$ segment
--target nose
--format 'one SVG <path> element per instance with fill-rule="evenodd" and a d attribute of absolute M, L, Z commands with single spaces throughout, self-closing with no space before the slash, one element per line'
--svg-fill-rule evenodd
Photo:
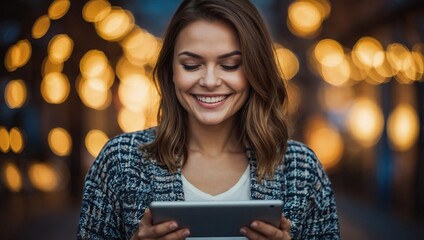
<path fill-rule="evenodd" d="M 214 67 L 210 67 L 208 66 L 204 75 L 200 79 L 199 84 L 203 87 L 209 88 L 213 88 L 217 87 L 221 84 L 221 80 L 218 73 L 216 72 L 218 72 Z"/>

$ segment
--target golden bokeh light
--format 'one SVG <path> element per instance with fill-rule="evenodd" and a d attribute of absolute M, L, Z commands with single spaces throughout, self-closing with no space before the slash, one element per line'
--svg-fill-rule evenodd
<path fill-rule="evenodd" d="M 32 53 L 32 49 L 31 45 L 29 41 L 25 39 L 26 40 L 21 40 L 16 43 L 9 48 L 5 56 L 5 65 L 6 69 L 10 72 L 14 71 L 18 68 L 22 67 L 28 62 L 30 58 Z"/>
<path fill-rule="evenodd" d="M 49 19 L 48 15 L 43 15 L 37 19 L 34 24 L 32 28 L 32 36 L 34 39 L 38 39 L 42 37 L 46 34 L 50 27 L 51 22 L 50 21 L 50 17 Z"/>
<path fill-rule="evenodd" d="M 150 80 L 146 76 L 133 74 L 125 77 L 126 78 L 121 79 L 121 83 L 118 90 L 118 95 L 121 102 L 124 106 L 134 112 L 139 112 L 144 110 L 150 103 L 150 97 L 152 89 L 152 84 Z"/>
<path fill-rule="evenodd" d="M 129 35 L 120 42 L 122 46 L 126 57 L 132 64 L 138 66 L 142 66 L 146 64 L 150 64 L 155 63 L 158 55 L 161 43 L 157 38 L 148 32 L 144 30 L 139 28 L 135 28 Z"/>
<path fill-rule="evenodd" d="M 54 128 L 49 132 L 48 137 L 48 142 L 49 146 L 53 153 L 54 153 L 59 156 L 68 156 L 70 153 L 72 149 L 72 139 L 68 131 L 62 128 Z"/>
<path fill-rule="evenodd" d="M 131 110 L 126 108 L 121 108 L 118 114 L 118 124 L 121 129 L 125 132 L 130 132 L 145 129 L 146 127 L 146 117 L 143 111 L 136 112 L 132 111 Z"/>
<path fill-rule="evenodd" d="M 0 151 L 4 153 L 7 153 L 9 151 L 10 145 L 10 139 L 8 130 L 4 127 L 0 126 Z"/>
<path fill-rule="evenodd" d="M 389 62 L 387 58 L 387 53 L 386 53 L 383 61 L 381 65 L 375 68 L 376 73 L 385 78 L 389 78 L 393 77 L 396 73 L 396 71 L 391 67 Z"/>
<path fill-rule="evenodd" d="M 370 37 L 363 37 L 357 41 L 353 49 L 352 53 L 361 63 L 362 64 L 358 67 L 364 66 L 367 68 L 377 67 L 382 65 L 385 57 L 385 53 L 382 46 L 380 42 L 374 38 Z"/>
<path fill-rule="evenodd" d="M 58 72 L 58 73 L 62 72 L 64 65 L 64 63 L 62 62 L 54 62 L 50 61 L 49 57 L 45 57 L 45 59 L 43 60 L 41 73 L 43 77 L 50 73 L 54 72 Z"/>
<path fill-rule="evenodd" d="M 393 149 L 399 151 L 406 151 L 410 149 L 416 142 L 419 135 L 419 119 L 417 113 L 412 106 L 405 104 L 399 104 L 389 116 L 387 123 L 387 132 L 389 139 L 390 144 Z"/>
<path fill-rule="evenodd" d="M 46 102 L 53 104 L 60 104 L 64 102 L 67 98 L 69 94 L 70 90 L 70 84 L 68 78 L 64 74 L 56 72 L 51 72 L 46 75 L 43 79 L 41 83 L 41 92 L 42 96 Z"/>
<path fill-rule="evenodd" d="M 131 12 L 122 9 L 117 7 L 112 7 L 112 9 L 107 16 L 100 21 L 95 23 L 95 29 L 98 35 L 104 39 L 108 41 L 118 41 L 125 37 L 134 27 L 134 18 Z"/>
<path fill-rule="evenodd" d="M 328 67 L 324 65 L 321 65 L 321 75 L 324 80 L 328 83 L 334 86 L 344 86 L 348 84 L 346 83 L 349 83 L 351 73 L 350 69 L 350 65 L 348 61 L 344 58 L 341 63 L 339 65 L 332 67 Z"/>
<path fill-rule="evenodd" d="M 314 118 L 307 124 L 306 131 L 306 141 L 308 145 L 313 149 L 324 168 L 329 169 L 337 165 L 340 161 L 343 154 L 344 149 L 344 145 L 342 137 L 337 129 L 333 127 L 326 121 L 322 119 L 318 118 Z"/>
<path fill-rule="evenodd" d="M 103 147 L 109 139 L 109 137 L 103 131 L 96 129 L 92 129 L 94 130 L 90 130 L 86 136 L 85 141 L 85 145 L 88 151 L 93 157 L 97 157 Z"/>
<path fill-rule="evenodd" d="M 388 45 L 387 50 L 387 59 L 393 69 L 397 72 L 403 70 L 405 66 L 404 65 L 404 60 L 402 57 L 407 55 L 409 51 L 403 44 L 397 43 L 393 43 Z"/>
<path fill-rule="evenodd" d="M 299 62 L 295 54 L 288 49 L 277 45 L 276 49 L 275 47 L 276 60 L 281 72 L 280 72 L 283 79 L 288 80 L 292 79 L 298 72 L 299 70 Z"/>
<path fill-rule="evenodd" d="M 100 76 L 104 72 L 108 65 L 108 60 L 104 52 L 97 50 L 91 50 L 84 54 L 84 55 L 80 61 L 79 67 L 81 72 L 83 76 L 87 78 L 96 77 Z"/>
<path fill-rule="evenodd" d="M 34 187 L 35 188 L 41 191 L 46 192 L 52 192 L 58 189 L 60 185 L 61 181 L 61 176 L 59 172 L 51 165 L 47 163 L 33 163 L 29 166 L 28 171 L 28 176 L 30 181 Z"/>
<path fill-rule="evenodd" d="M 22 188 L 22 175 L 17 166 L 13 163 L 6 163 L 3 168 L 3 172 L 5 184 L 8 189 L 13 192 L 19 192 Z"/>
<path fill-rule="evenodd" d="M 367 70 L 365 70 L 362 68 L 357 67 L 352 58 L 351 52 L 345 54 L 345 60 L 349 63 L 350 71 L 350 79 L 354 81 L 360 81 L 364 80 L 367 76 Z"/>
<path fill-rule="evenodd" d="M 380 74 L 376 71 L 377 70 L 373 68 L 369 70 L 368 69 L 367 76 L 364 80 L 368 83 L 374 85 L 382 84 L 383 83 L 387 82 L 390 78 L 385 77 Z"/>
<path fill-rule="evenodd" d="M 341 63 L 344 59 L 345 56 L 343 48 L 340 43 L 334 40 L 330 39 L 323 39 L 315 46 L 314 51 L 314 55 L 318 62 L 327 67 L 335 67 L 341 64 Z"/>
<path fill-rule="evenodd" d="M 10 149 L 15 153 L 21 153 L 24 147 L 24 137 L 20 129 L 15 127 L 11 129 L 9 133 L 10 141 Z"/>
<path fill-rule="evenodd" d="M 65 15 L 69 9 L 71 4 L 69 0 L 56 0 L 52 2 L 49 7 L 48 12 L 49 17 L 53 20 L 55 20 L 59 19 Z"/>
<path fill-rule="evenodd" d="M 97 110 L 101 110 L 105 109 L 111 105 L 112 99 L 112 95 L 111 91 L 106 84 L 105 81 L 99 78 L 90 78 L 86 79 L 82 77 L 79 81 L 77 88 L 81 101 L 88 107 Z"/>
<path fill-rule="evenodd" d="M 413 51 L 411 54 L 414 61 L 414 64 L 415 72 L 414 76 L 411 76 L 411 79 L 416 80 L 418 80 L 417 81 L 422 79 L 424 74 L 424 57 L 421 53 Z"/>
<path fill-rule="evenodd" d="M 376 144 L 380 138 L 383 130 L 384 124 L 384 119 L 383 114 L 381 110 L 375 102 L 365 97 L 361 97 L 355 101 L 348 114 L 347 119 L 347 127 L 349 132 L 353 138 L 359 142 L 362 146 L 366 147 L 370 147 Z"/>
<path fill-rule="evenodd" d="M 81 73 L 84 78 L 89 80 L 94 79 L 95 82 L 99 80 L 103 81 L 107 89 L 100 89 L 97 87 L 98 90 L 105 91 L 113 85 L 115 77 L 115 74 L 104 52 L 97 50 L 90 50 L 85 54 L 81 60 L 79 65 Z"/>
<path fill-rule="evenodd" d="M 422 71 L 423 65 L 422 59 L 419 53 L 406 51 L 408 52 L 404 52 L 401 56 L 402 60 L 402 70 L 397 74 L 399 75 L 403 75 L 407 80 L 402 81 L 405 83 L 412 83 L 413 81 L 420 80 L 422 77 Z"/>
<path fill-rule="evenodd" d="M 323 13 L 320 7 L 318 7 L 319 3 L 315 1 L 309 0 L 299 0 L 294 2 L 289 6 L 288 11 L 288 20 L 287 18 L 289 30 L 294 34 L 301 37 L 309 37 L 313 35 L 320 27 L 324 16 L 322 15 Z"/>
<path fill-rule="evenodd" d="M 317 8 L 320 12 L 320 16 L 321 15 L 323 19 L 326 19 L 329 15 L 331 11 L 331 6 L 329 0 L 314 0 L 314 2 Z"/>
<path fill-rule="evenodd" d="M 89 0 L 84 6 L 82 11 L 82 15 L 84 19 L 88 22 L 96 22 L 100 21 L 106 17 L 110 12 L 112 8 L 111 9 L 111 5 L 108 1 L 104 0 Z"/>
<path fill-rule="evenodd" d="M 413 47 L 412 54 L 416 65 L 417 71 L 417 79 L 419 80 L 423 80 L 424 70 L 424 44 L 415 44 Z"/>
<path fill-rule="evenodd" d="M 48 48 L 48 52 L 50 60 L 51 61 L 56 63 L 59 62 L 63 62 L 67 60 L 70 56 L 73 50 L 73 48 L 74 44 L 72 39 L 66 34 L 59 34 L 54 37 L 53 37 L 49 43 Z"/>
<path fill-rule="evenodd" d="M 129 76 L 130 75 L 136 74 L 141 75 L 145 75 L 146 73 L 145 68 L 143 67 L 132 64 L 127 58 L 123 55 L 118 61 L 116 65 L 116 75 L 117 75 L 119 79 L 124 79 L 124 78 Z"/>
<path fill-rule="evenodd" d="M 11 81 L 6 85 L 4 98 L 6 103 L 9 108 L 14 109 L 22 107 L 26 101 L 27 97 L 27 89 L 25 84 L 22 80 L 18 79 L 17 80 L 13 80 Z"/>

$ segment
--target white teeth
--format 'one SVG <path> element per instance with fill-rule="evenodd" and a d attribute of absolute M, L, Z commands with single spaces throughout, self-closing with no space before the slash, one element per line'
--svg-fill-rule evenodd
<path fill-rule="evenodd" d="M 197 94 L 196 98 L 200 101 L 205 103 L 209 103 L 210 104 L 220 102 L 227 98 L 227 96 L 222 96 L 210 97 L 198 96 Z"/>

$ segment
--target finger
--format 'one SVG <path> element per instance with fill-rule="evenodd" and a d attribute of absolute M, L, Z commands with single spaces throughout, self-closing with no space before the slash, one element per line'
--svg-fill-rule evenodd
<path fill-rule="evenodd" d="M 151 226 L 143 226 L 140 230 L 138 236 L 141 238 L 157 238 L 162 237 L 176 230 L 178 227 L 177 223 L 173 221 L 169 221 L 167 222 L 166 222 Z"/>
<path fill-rule="evenodd" d="M 142 219 L 140 221 L 139 226 L 137 230 L 133 236 L 132 236 L 131 240 L 142 239 L 140 238 L 145 238 L 146 233 L 146 229 L 152 225 L 152 217 L 149 208 L 146 208 L 143 215 Z"/>
<path fill-rule="evenodd" d="M 289 219 L 285 218 L 284 214 L 282 214 L 281 217 L 280 221 L 280 225 L 279 228 L 284 231 L 286 231 L 290 233 L 291 227 L 291 221 Z"/>
<path fill-rule="evenodd" d="M 273 225 L 260 221 L 253 221 L 250 226 L 252 229 L 267 237 L 269 239 L 283 239 L 283 237 L 284 235 L 282 230 Z"/>
<path fill-rule="evenodd" d="M 144 212 L 144 215 L 140 222 L 140 226 L 151 226 L 152 224 L 152 216 L 149 208 L 146 208 Z"/>
<path fill-rule="evenodd" d="M 155 238 L 163 236 L 170 232 L 171 232 L 177 229 L 178 227 L 177 223 L 173 221 L 170 221 L 162 223 L 155 225 L 151 225 L 153 224 L 152 220 L 152 216 L 150 210 L 147 208 L 144 213 L 144 215 L 140 222 L 140 226 L 137 235 L 140 238 Z"/>
<path fill-rule="evenodd" d="M 161 238 L 163 239 L 166 240 L 180 239 L 184 239 L 187 238 L 190 234 L 190 233 L 189 229 L 185 228 L 170 233 Z"/>
<path fill-rule="evenodd" d="M 247 238 L 251 240 L 258 240 L 267 239 L 267 238 L 258 232 L 253 229 L 249 227 L 242 227 L 244 228 L 240 229 L 240 233 L 244 235 Z"/>

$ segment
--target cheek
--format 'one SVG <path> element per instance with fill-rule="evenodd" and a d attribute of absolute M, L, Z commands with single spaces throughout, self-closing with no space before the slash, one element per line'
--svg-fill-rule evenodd
<path fill-rule="evenodd" d="M 177 91 L 183 91 L 188 89 L 189 88 L 188 84 L 189 85 L 187 80 L 185 76 L 179 72 L 177 71 L 178 72 L 174 72 L 174 76 L 173 79 L 175 87 Z"/>
<path fill-rule="evenodd" d="M 238 73 L 240 74 L 235 75 L 232 81 L 234 90 L 238 92 L 244 92 L 249 90 L 250 86 L 250 85 L 245 77 L 246 76 L 242 73 Z"/>
<path fill-rule="evenodd" d="M 196 75 L 196 74 L 191 73 L 187 73 L 186 71 L 176 68 L 178 69 L 174 69 L 173 78 L 174 83 L 176 90 L 181 91 L 187 91 L 194 86 L 197 82 L 198 78 Z"/>

